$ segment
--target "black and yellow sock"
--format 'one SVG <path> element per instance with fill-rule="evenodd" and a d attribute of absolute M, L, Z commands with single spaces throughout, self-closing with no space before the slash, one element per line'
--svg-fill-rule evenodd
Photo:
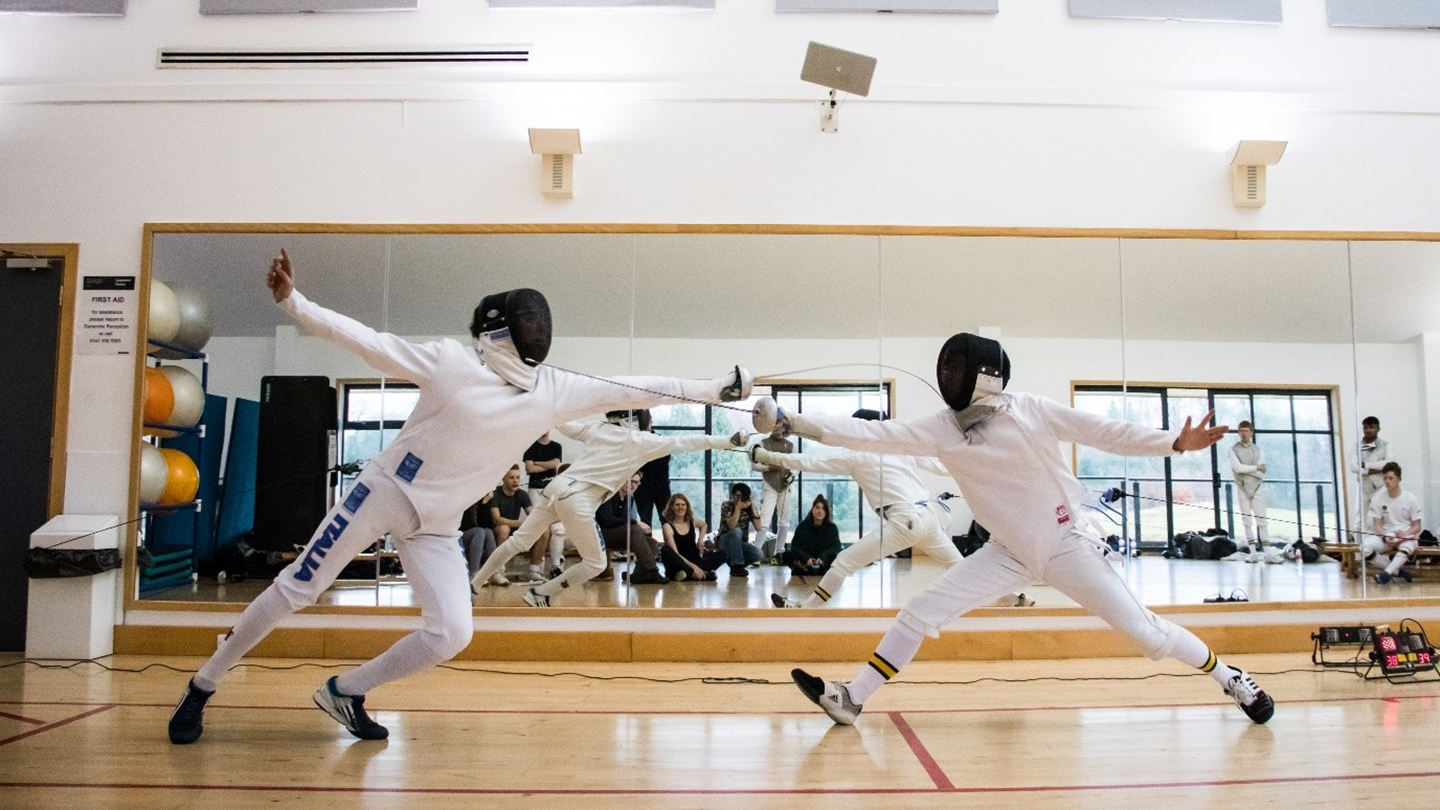
<path fill-rule="evenodd" d="M 814 594 L 819 597 L 823 601 L 828 602 L 831 598 L 831 594 L 824 589 L 824 588 L 817 585 L 815 589 Z"/>
<path fill-rule="evenodd" d="M 872 654 L 871 658 L 868 662 L 869 666 L 877 672 L 887 681 L 894 677 L 897 673 L 898 669 L 877 652 Z"/>
<path fill-rule="evenodd" d="M 1218 662 L 1217 658 L 1213 651 L 1207 649 L 1208 656 L 1206 662 L 1199 667 L 1200 671 L 1208 674 L 1214 670 Z"/>

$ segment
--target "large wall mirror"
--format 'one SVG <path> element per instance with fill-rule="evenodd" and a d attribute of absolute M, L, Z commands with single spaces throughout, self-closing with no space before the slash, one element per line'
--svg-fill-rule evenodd
<path fill-rule="evenodd" d="M 1440 596 L 1440 551 L 1426 540 L 1396 568 L 1398 544 L 1384 542 L 1416 507 L 1432 516 L 1440 501 L 1432 467 L 1440 438 L 1432 429 L 1440 407 L 1440 242 L 947 233 L 789 233 L 697 228 L 567 229 L 243 227 L 154 226 L 147 232 L 153 335 L 137 406 L 136 509 L 143 513 L 134 537 L 151 559 L 131 580 L 138 604 L 248 602 L 295 553 L 361 466 L 387 446 L 415 408 L 418 390 L 295 326 L 270 300 L 263 273 L 281 246 L 294 260 L 298 286 L 311 301 L 410 340 L 463 339 L 476 301 L 486 293 L 524 286 L 544 291 L 555 317 L 550 364 L 572 374 L 713 377 L 740 363 L 756 373 L 756 391 L 801 412 L 848 415 L 864 408 L 904 420 L 943 408 L 934 386 L 936 352 L 949 335 L 964 330 L 1000 339 L 1013 361 L 1012 387 L 1101 415 L 1169 429 L 1212 410 L 1233 430 L 1213 451 L 1159 459 L 1118 456 L 1081 446 L 1055 449 L 1080 483 L 1081 514 L 1136 592 L 1151 605 Z M 645 413 L 649 431 L 681 442 L 673 454 L 645 462 L 617 496 L 618 525 L 596 514 L 606 540 L 605 577 L 559 592 L 556 608 L 774 609 L 777 602 L 835 609 L 895 608 L 938 576 L 947 554 L 896 547 L 874 502 L 901 490 L 934 514 L 944 536 L 963 554 L 986 540 L 957 483 L 929 464 L 891 465 L 867 481 L 846 471 L 865 462 L 814 441 L 755 436 L 775 464 L 699 438 L 750 430 L 749 401 L 723 407 L 676 401 Z M 457 526 L 457 554 L 477 570 L 554 475 L 586 458 L 584 435 L 573 424 L 536 440 L 507 479 L 483 487 Z M 326 593 L 321 604 L 389 607 L 413 604 L 394 538 L 381 538 Z M 475 594 L 477 609 L 522 608 L 520 582 L 580 563 L 565 525 L 558 523 Z M 1071 607 L 1064 595 L 1040 585 L 996 604 Z M 876 553 L 849 557 L 847 577 L 825 579 L 827 552 L 868 543 Z M 1382 466 L 1393 460 L 1402 474 L 1388 486 Z M 818 556 L 795 555 L 797 531 Z"/>

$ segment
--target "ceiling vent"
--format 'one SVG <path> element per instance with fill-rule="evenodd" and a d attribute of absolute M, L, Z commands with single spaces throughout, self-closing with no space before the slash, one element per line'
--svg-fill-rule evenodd
<path fill-rule="evenodd" d="M 528 63 L 530 59 L 530 45 L 496 45 L 492 46 L 460 46 L 421 48 L 362 48 L 229 49 L 163 48 L 158 51 L 157 68 L 308 68 L 454 66 L 513 63 Z"/>

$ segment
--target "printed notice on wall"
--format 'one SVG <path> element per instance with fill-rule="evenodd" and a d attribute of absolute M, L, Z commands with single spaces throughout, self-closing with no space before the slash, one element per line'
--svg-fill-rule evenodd
<path fill-rule="evenodd" d="M 137 313 L 136 277 L 132 276 L 84 276 L 82 282 L 77 309 L 78 332 L 77 337 L 77 355 L 129 355 L 134 351 Z"/>

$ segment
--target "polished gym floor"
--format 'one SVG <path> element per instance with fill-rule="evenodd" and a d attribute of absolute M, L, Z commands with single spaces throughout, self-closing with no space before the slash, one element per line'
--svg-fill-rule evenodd
<path fill-rule="evenodd" d="M 1130 807 L 1201 808 L 1288 805 L 1311 807 L 1411 806 L 1440 789 L 1440 681 L 1394 685 L 1313 669 L 1305 655 L 1235 656 L 1276 698 L 1279 709 L 1269 725 L 1255 726 L 1205 676 L 1190 676 L 1178 665 L 1137 659 L 915 664 L 873 698 L 855 728 L 835 727 L 788 683 L 788 665 L 502 664 L 427 672 L 373 692 L 368 705 L 392 733 L 385 743 L 355 741 L 310 703 L 311 692 L 337 668 L 237 669 L 210 704 L 204 739 L 188 748 L 169 745 L 164 726 L 187 675 L 157 667 L 139 674 L 106 672 L 92 665 L 44 671 L 0 656 L 0 806 L 11 808 L 254 808 L 280 806 L 355 808 L 595 807 L 600 808 L 811 808 L 841 803 L 883 807 Z M 524 671 L 665 679 L 736 676 L 772 680 L 773 684 L 664 683 L 495 673 Z M 134 670 L 153 663 L 190 670 L 199 660 L 121 657 L 105 663 Z M 827 676 L 849 676 L 850 665 L 816 666 Z M 993 679 L 967 685 L 922 685 L 916 681 Z M 294 668 L 293 659 L 256 662 Z M 1045 677 L 1106 679 L 1061 682 Z"/>

